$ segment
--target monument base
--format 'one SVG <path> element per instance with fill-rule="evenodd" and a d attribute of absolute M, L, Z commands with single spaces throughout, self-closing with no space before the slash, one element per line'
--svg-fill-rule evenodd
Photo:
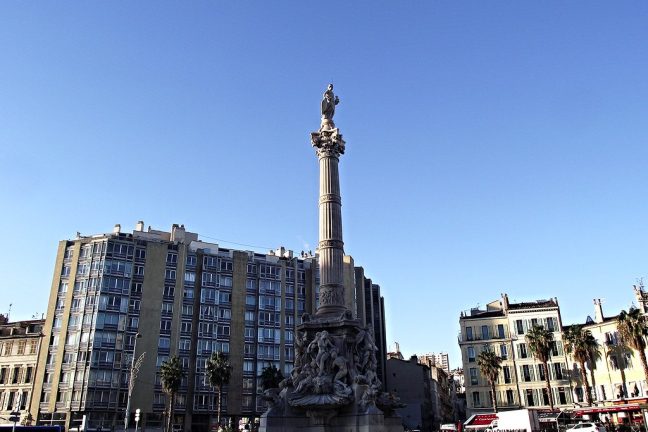
<path fill-rule="evenodd" d="M 346 312 L 340 316 L 314 317 L 304 316 L 304 322 L 297 327 L 295 367 L 288 378 L 281 383 L 282 389 L 270 389 L 264 395 L 269 404 L 269 408 L 261 417 L 259 432 L 299 431 L 311 432 L 394 432 L 403 430 L 401 418 L 395 414 L 395 408 L 402 406 L 396 399 L 380 391 L 381 384 L 376 375 L 375 347 L 371 328 L 362 328 L 358 320 L 352 318 L 350 313 Z"/>

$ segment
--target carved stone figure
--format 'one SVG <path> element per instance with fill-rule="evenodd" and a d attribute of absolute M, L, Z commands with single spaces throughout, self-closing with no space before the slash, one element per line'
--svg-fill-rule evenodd
<path fill-rule="evenodd" d="M 324 92 L 323 97 L 321 104 L 321 108 L 322 120 L 332 120 L 335 112 L 335 107 L 339 102 L 339 98 L 333 94 L 333 84 L 329 84 L 327 90 Z"/>
<path fill-rule="evenodd" d="M 317 333 L 313 341 L 308 345 L 308 352 L 313 353 L 316 349 L 317 353 L 314 361 L 318 368 L 318 375 L 320 376 L 326 372 L 327 372 L 326 363 L 330 356 L 331 349 L 335 348 L 326 330 Z"/>
<path fill-rule="evenodd" d="M 340 381 L 344 382 L 344 379 L 347 377 L 348 373 L 347 361 L 344 357 L 339 355 L 336 349 L 331 350 L 332 367 L 333 371 L 338 370 L 333 380 L 336 381 Z"/>

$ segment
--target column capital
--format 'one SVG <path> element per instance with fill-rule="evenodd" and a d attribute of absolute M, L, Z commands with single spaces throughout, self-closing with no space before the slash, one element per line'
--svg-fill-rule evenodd
<path fill-rule="evenodd" d="M 316 152 L 319 158 L 326 157 L 334 157 L 339 158 L 340 154 L 344 154 L 345 148 L 345 142 L 338 128 L 327 129 L 322 127 L 319 131 L 311 133 L 311 145 L 316 148 Z"/>

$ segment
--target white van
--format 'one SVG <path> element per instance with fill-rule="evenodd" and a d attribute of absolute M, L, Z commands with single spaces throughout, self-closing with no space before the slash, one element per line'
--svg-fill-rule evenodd
<path fill-rule="evenodd" d="M 452 424 L 442 424 L 440 428 L 440 431 L 443 432 L 457 432 L 457 428 L 456 425 L 451 423 Z"/>

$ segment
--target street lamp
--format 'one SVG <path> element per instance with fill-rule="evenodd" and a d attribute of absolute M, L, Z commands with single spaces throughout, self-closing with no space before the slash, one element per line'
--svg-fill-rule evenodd
<path fill-rule="evenodd" d="M 125 432 L 128 429 L 130 413 L 130 408 L 132 392 L 134 385 L 137 373 L 142 362 L 145 352 L 136 361 L 135 358 L 137 344 L 137 340 L 143 336 L 138 332 L 135 336 L 134 346 L 132 356 L 129 378 L 127 404 L 125 413 L 124 424 L 124 428 Z"/>

